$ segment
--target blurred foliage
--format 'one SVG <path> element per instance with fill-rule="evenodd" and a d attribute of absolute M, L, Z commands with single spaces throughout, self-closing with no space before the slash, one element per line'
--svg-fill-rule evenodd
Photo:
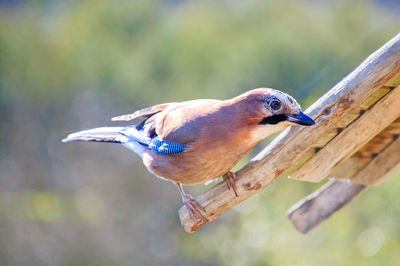
<path fill-rule="evenodd" d="M 66 145 L 58 141 L 71 130 L 111 124 L 110 117 L 156 103 L 202 98 L 228 98 L 255 87 L 270 87 L 282 89 L 295 96 L 306 107 L 347 74 L 372 52 L 397 33 L 400 25 L 399 6 L 382 5 L 385 1 L 222 1 L 80 1 L 3 1 L 0 5 L 0 225 L 0 260 L 2 265 L 108 265 L 112 264 L 161 265 L 400 265 L 400 226 L 398 220 L 400 209 L 398 171 L 382 185 L 364 192 L 352 203 L 305 237 L 295 231 L 285 217 L 286 208 L 321 185 L 296 182 L 282 177 L 258 195 L 246 201 L 197 233 L 190 236 L 182 231 L 176 212 L 181 204 L 175 186 L 156 179 L 146 171 L 137 156 L 117 145 L 74 144 Z M 261 149 L 260 144 L 240 165 Z M 206 188 L 199 186 L 191 191 L 195 193 Z"/>

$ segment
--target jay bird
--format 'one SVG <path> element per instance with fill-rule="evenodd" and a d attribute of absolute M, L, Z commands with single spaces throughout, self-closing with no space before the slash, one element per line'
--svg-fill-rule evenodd
<path fill-rule="evenodd" d="M 120 143 L 135 152 L 141 157 L 146 168 L 157 177 L 174 182 L 178 186 L 183 202 L 193 217 L 208 221 L 200 212 L 206 210 L 182 189 L 182 184 L 191 185 L 205 182 L 222 176 L 227 184 L 237 196 L 234 173 L 229 172 L 241 158 L 260 141 L 272 134 L 282 130 L 292 123 L 308 126 L 314 124 L 314 120 L 302 112 L 300 106 L 294 98 L 287 94 L 277 90 L 266 88 L 258 88 L 227 100 L 203 99 L 181 102 L 161 104 L 139 110 L 133 113 L 112 118 L 113 121 L 123 121 L 140 120 L 133 125 L 125 127 L 103 127 L 81 131 L 68 135 L 62 142 L 85 141 Z"/>

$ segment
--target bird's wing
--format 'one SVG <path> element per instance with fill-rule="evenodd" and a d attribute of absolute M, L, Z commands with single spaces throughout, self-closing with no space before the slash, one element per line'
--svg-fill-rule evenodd
<path fill-rule="evenodd" d="M 138 110 L 131 114 L 127 114 L 111 118 L 112 121 L 129 121 L 133 120 L 137 118 L 142 118 L 145 120 L 154 115 L 162 111 L 170 105 L 172 104 L 170 103 L 164 103 L 166 104 L 162 104 L 156 105 Z"/>
<path fill-rule="evenodd" d="M 225 121 L 224 114 L 220 112 L 220 103 L 223 101 L 215 100 L 196 100 L 192 101 L 182 102 L 170 106 L 153 117 L 155 124 L 155 133 L 163 140 L 175 143 L 185 144 L 190 144 L 196 141 L 200 136 L 205 137 L 205 135 L 210 135 L 222 128 Z"/>
<path fill-rule="evenodd" d="M 222 121 L 218 115 L 219 100 L 195 100 L 176 103 L 163 104 L 150 107 L 137 111 L 135 113 L 113 118 L 113 121 L 128 121 L 137 118 L 142 118 L 143 122 L 128 128 L 135 132 L 135 141 L 137 141 L 137 135 L 140 134 L 149 139 L 148 141 L 138 141 L 147 146 L 152 150 L 158 153 L 165 154 L 174 154 L 183 152 L 189 145 L 197 141 L 201 137 L 208 139 L 207 135 L 212 136 L 213 132 L 220 131 Z"/>

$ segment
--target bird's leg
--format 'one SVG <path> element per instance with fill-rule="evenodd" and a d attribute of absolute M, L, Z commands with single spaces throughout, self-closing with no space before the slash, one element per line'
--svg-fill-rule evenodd
<path fill-rule="evenodd" d="M 176 183 L 177 186 L 181 195 L 183 203 L 187 208 L 192 218 L 200 219 L 207 223 L 208 221 L 208 219 L 203 216 L 200 211 L 206 212 L 205 208 L 198 203 L 191 195 L 185 193 L 182 187 L 182 184 L 178 183 Z"/>
<path fill-rule="evenodd" d="M 237 191 L 236 180 L 235 182 L 236 174 L 233 172 L 230 171 L 223 175 L 223 178 L 227 185 L 229 190 L 232 188 L 233 192 L 234 192 L 236 197 L 238 197 Z"/>

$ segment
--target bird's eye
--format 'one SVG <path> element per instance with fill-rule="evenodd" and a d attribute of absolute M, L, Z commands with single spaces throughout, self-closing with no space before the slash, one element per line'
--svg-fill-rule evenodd
<path fill-rule="evenodd" d="M 281 106 L 281 103 L 280 102 L 276 100 L 272 100 L 269 105 L 270 105 L 270 107 L 274 110 L 279 110 Z"/>

